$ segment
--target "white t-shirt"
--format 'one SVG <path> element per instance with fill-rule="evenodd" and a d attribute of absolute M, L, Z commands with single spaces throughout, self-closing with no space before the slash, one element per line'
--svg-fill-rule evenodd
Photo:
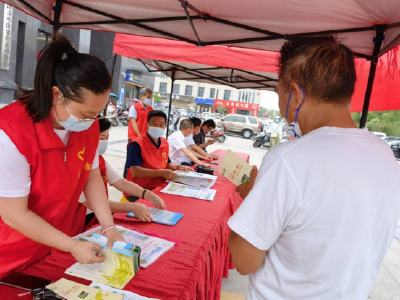
<path fill-rule="evenodd" d="M 188 159 L 184 153 L 179 149 L 181 149 L 186 147 L 185 141 L 185 137 L 183 136 L 182 132 L 178 130 L 168 137 L 169 149 L 169 156 L 172 163 L 176 164 L 180 164 L 185 161 L 184 160 L 185 158 Z"/>
<path fill-rule="evenodd" d="M 191 134 L 185 137 L 185 141 L 184 141 L 187 148 L 190 149 L 191 149 L 191 145 L 194 145 L 195 143 L 193 139 L 193 134 Z M 191 163 L 191 160 L 182 152 L 183 156 L 182 154 L 182 162 Z"/>
<path fill-rule="evenodd" d="M 267 299 L 326 300 L 347 299 L 351 300 L 366 299 L 376 279 L 385 255 L 392 241 L 400 208 L 400 168 L 390 148 L 379 138 L 365 129 L 345 129 L 325 127 L 316 130 L 297 140 L 277 146 L 267 153 L 260 168 L 254 187 L 237 211 L 230 219 L 228 223 L 231 229 L 260 250 L 268 250 L 266 257 L 260 269 L 249 276 L 250 283 L 248 299 Z"/>
<path fill-rule="evenodd" d="M 15 145 L 4 131 L 0 129 L 0 197 L 10 197 L 14 198 L 26 196 L 30 193 L 31 182 L 30 173 L 30 165 L 26 159 L 19 151 Z M 70 137 L 70 132 L 66 130 L 60 130 L 54 129 L 55 132 L 59 137 L 66 146 Z M 98 153 L 96 155 L 92 165 L 92 169 L 98 168 L 99 162 Z"/>
<path fill-rule="evenodd" d="M 110 186 L 111 185 L 122 179 L 122 176 L 121 176 L 109 165 L 107 161 L 105 161 L 106 169 L 107 182 Z M 87 201 L 86 200 L 84 193 L 82 192 L 79 199 L 79 203 L 83 203 Z M 91 210 L 87 209 L 86 215 L 92 212 Z"/>

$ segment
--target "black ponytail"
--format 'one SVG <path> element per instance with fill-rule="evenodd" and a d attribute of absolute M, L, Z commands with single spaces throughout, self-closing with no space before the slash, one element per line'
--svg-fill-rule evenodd
<path fill-rule="evenodd" d="M 19 89 L 20 94 L 19 99 L 24 103 L 29 114 L 36 123 L 45 120 L 49 115 L 52 105 L 53 94 L 52 93 L 52 87 L 57 86 L 66 98 L 79 102 L 83 102 L 82 95 L 82 89 L 86 89 L 96 94 L 102 94 L 109 90 L 111 86 L 111 77 L 103 61 L 93 55 L 79 53 L 75 50 L 67 39 L 63 35 L 57 34 L 57 38 L 43 49 L 40 54 L 36 69 L 34 83 L 34 90 L 29 90 Z"/>

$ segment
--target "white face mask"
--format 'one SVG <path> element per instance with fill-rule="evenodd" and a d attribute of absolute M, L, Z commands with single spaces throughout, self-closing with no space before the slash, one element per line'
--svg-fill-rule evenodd
<path fill-rule="evenodd" d="M 145 98 L 144 103 L 144 104 L 148 106 L 152 104 L 152 100 L 148 98 Z"/>
<path fill-rule="evenodd" d="M 67 102 L 66 104 L 65 102 L 65 106 L 68 111 L 70 115 L 70 117 L 65 121 L 60 122 L 57 116 L 53 105 L 53 108 L 54 114 L 57 121 L 65 130 L 77 132 L 85 131 L 85 130 L 89 129 L 92 124 L 93 124 L 94 120 L 88 121 L 80 121 L 77 117 L 72 114 L 68 108 Z"/>
<path fill-rule="evenodd" d="M 155 139 L 157 139 L 163 136 L 164 132 L 164 129 L 158 127 L 154 127 L 150 126 L 149 125 L 148 134 Z"/>
<path fill-rule="evenodd" d="M 99 154 L 99 155 L 103 155 L 106 151 L 108 146 L 108 140 L 99 140 L 98 150 Z"/>
<path fill-rule="evenodd" d="M 286 121 L 284 127 L 283 126 L 283 131 L 285 131 L 289 137 L 290 138 L 299 138 L 303 135 L 302 134 L 299 123 L 297 122 L 297 118 L 299 111 L 301 107 L 304 102 L 305 98 L 305 93 L 303 89 L 299 86 L 301 90 L 303 93 L 303 99 L 301 104 L 297 110 L 296 113 L 295 117 L 295 121 L 289 124 L 287 121 L 287 116 L 290 100 L 292 92 L 292 89 L 290 92 L 287 107 L 285 121 Z"/>

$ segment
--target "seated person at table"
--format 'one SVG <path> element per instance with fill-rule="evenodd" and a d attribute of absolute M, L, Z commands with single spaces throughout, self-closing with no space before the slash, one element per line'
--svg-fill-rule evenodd
<path fill-rule="evenodd" d="M 166 207 L 164 201 L 159 197 L 153 193 L 144 189 L 136 184 L 128 181 L 121 177 L 105 160 L 102 156 L 106 151 L 108 143 L 109 131 L 111 124 L 108 119 L 99 119 L 100 139 L 98 148 L 99 154 L 99 167 L 101 175 L 103 179 L 107 195 L 108 195 L 108 190 L 107 183 L 114 187 L 121 192 L 130 193 L 133 195 L 141 197 L 143 194 L 145 199 L 149 200 L 156 208 L 163 209 Z M 110 208 L 112 213 L 125 212 L 133 212 L 141 222 L 151 222 L 152 220 L 149 210 L 144 204 L 134 203 L 121 203 L 113 201 L 109 201 Z M 94 216 L 94 213 L 90 211 L 91 208 L 82 192 L 79 202 L 84 204 L 88 209 L 88 213 L 86 216 L 86 223 L 87 225 Z"/>
<path fill-rule="evenodd" d="M 212 130 L 216 128 L 216 126 L 215 122 L 211 119 L 210 119 L 203 122 L 200 128 L 200 130 L 198 134 L 194 134 L 193 139 L 196 145 L 205 151 L 207 146 L 210 145 L 214 144 L 215 140 L 213 139 L 209 139 L 206 143 L 205 139 L 206 135 L 207 134 Z"/>
<path fill-rule="evenodd" d="M 193 129 L 191 134 L 185 137 L 185 145 L 197 156 L 195 157 L 201 158 L 207 160 L 213 160 L 218 159 L 218 156 L 216 155 L 209 154 L 206 152 L 195 143 L 194 138 L 196 135 L 200 135 L 201 127 L 202 124 L 200 119 L 196 117 L 193 117 L 189 119 L 192 123 L 193 125 Z M 186 157 L 187 161 L 184 161 L 190 163 Z"/>
<path fill-rule="evenodd" d="M 173 134 L 168 137 L 169 149 L 170 154 L 170 158 L 173 163 L 182 165 L 191 166 L 195 164 L 202 165 L 206 167 L 210 167 L 210 165 L 205 163 L 201 162 L 191 150 L 186 146 L 185 142 L 185 138 L 191 134 L 193 129 L 193 123 L 189 119 L 185 119 L 180 122 L 179 131 L 174 132 Z"/>
<path fill-rule="evenodd" d="M 191 168 L 177 164 L 171 162 L 169 158 L 169 144 L 162 136 L 166 127 L 167 116 L 163 111 L 155 110 L 148 114 L 147 120 L 148 124 L 148 129 L 147 133 L 128 144 L 127 156 L 124 175 L 127 180 L 135 183 L 146 189 L 151 190 L 161 185 L 167 180 L 171 180 L 177 176 L 173 171 L 175 170 L 188 171 L 192 170 Z M 126 193 L 120 202 L 134 202 L 140 197 Z"/>

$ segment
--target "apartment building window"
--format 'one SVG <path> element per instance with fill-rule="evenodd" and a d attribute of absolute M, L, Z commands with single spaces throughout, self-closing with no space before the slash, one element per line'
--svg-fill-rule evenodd
<path fill-rule="evenodd" d="M 239 93 L 238 101 L 241 102 L 241 96 L 242 92 L 240 90 Z"/>
<path fill-rule="evenodd" d="M 167 83 L 161 82 L 160 83 L 159 92 L 162 93 L 166 93 L 167 91 Z"/>
<path fill-rule="evenodd" d="M 37 43 L 37 47 L 36 51 L 37 57 L 38 59 L 40 51 L 52 41 L 52 36 L 48 33 L 41 30 L 38 30 Z"/>
<path fill-rule="evenodd" d="M 198 97 L 204 97 L 204 93 L 205 89 L 204 87 L 199 87 L 198 90 Z"/>
<path fill-rule="evenodd" d="M 252 97 L 252 103 L 256 102 L 255 101 L 255 92 L 253 92 Z"/>
<path fill-rule="evenodd" d="M 185 96 L 192 96 L 192 94 L 193 86 L 187 85 L 185 87 Z"/>
<path fill-rule="evenodd" d="M 226 90 L 225 89 L 224 94 L 223 100 L 230 100 L 231 92 L 230 90 Z"/>
<path fill-rule="evenodd" d="M 215 88 L 211 88 L 210 91 L 210 98 L 215 98 Z"/>
<path fill-rule="evenodd" d="M 173 94 L 179 94 L 180 89 L 180 85 L 178 84 L 174 84 L 173 87 Z"/>

